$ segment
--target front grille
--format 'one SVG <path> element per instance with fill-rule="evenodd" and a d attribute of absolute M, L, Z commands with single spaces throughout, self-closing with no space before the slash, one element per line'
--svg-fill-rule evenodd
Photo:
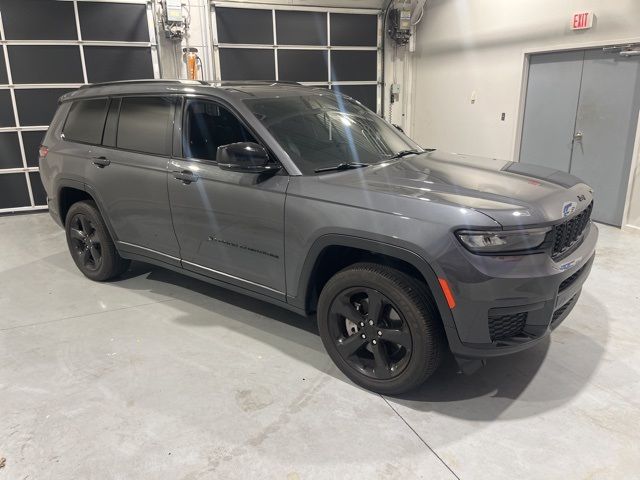
<path fill-rule="evenodd" d="M 586 267 L 587 266 L 584 266 L 563 281 L 561 283 L 559 287 L 559 292 L 561 292 L 565 290 L 571 286 L 578 278 L 583 272 Z"/>
<path fill-rule="evenodd" d="M 495 316 L 489 316 L 489 329 L 491 341 L 507 339 L 519 335 L 524 329 L 527 317 L 527 312 Z"/>
<path fill-rule="evenodd" d="M 556 321 L 560 316 L 562 316 L 565 311 L 573 304 L 576 297 L 574 296 L 568 301 L 563 305 L 556 310 L 554 312 L 552 318 L 552 323 Z"/>
<path fill-rule="evenodd" d="M 593 207 L 593 202 L 591 202 L 588 207 L 575 217 L 559 225 L 554 226 L 553 237 L 553 246 L 552 257 L 558 257 L 565 253 L 581 239 L 584 231 L 588 225 Z"/>

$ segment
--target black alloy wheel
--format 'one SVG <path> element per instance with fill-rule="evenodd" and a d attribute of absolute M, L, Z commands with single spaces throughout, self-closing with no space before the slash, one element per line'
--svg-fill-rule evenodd
<path fill-rule="evenodd" d="M 97 232 L 96 227 L 92 224 L 91 219 L 82 213 L 78 213 L 71 218 L 70 225 L 70 237 L 80 264 L 89 271 L 95 271 L 99 269 L 102 263 L 102 240 Z"/>
<path fill-rule="evenodd" d="M 374 289 L 359 287 L 345 289 L 333 302 L 330 308 L 330 332 L 338 351 L 344 360 L 353 368 L 365 375 L 377 379 L 388 379 L 396 376 L 402 372 L 408 363 L 412 352 L 412 336 L 406 322 L 393 304 L 385 295 Z"/>

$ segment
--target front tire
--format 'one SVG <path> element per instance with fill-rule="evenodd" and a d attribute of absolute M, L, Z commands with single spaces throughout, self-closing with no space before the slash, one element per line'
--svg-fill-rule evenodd
<path fill-rule="evenodd" d="M 79 270 L 87 277 L 96 281 L 107 281 L 120 275 L 128 269 L 130 261 L 120 257 L 106 226 L 94 202 L 90 201 L 82 201 L 72 205 L 67 213 L 65 221 L 65 228 L 68 247 L 74 261 Z"/>
<path fill-rule="evenodd" d="M 425 285 L 416 279 L 394 268 L 372 263 L 359 263 L 340 271 L 329 280 L 321 292 L 318 305 L 318 326 L 323 343 L 334 362 L 343 373 L 358 385 L 381 394 L 399 394 L 418 387 L 439 367 L 444 347 L 444 338 L 439 317 Z"/>

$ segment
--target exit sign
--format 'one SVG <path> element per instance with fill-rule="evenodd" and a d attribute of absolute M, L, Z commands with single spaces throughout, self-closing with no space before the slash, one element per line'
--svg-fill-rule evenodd
<path fill-rule="evenodd" d="M 594 18 L 593 12 L 580 12 L 574 14 L 572 18 L 571 25 L 571 30 L 582 30 L 591 28 L 593 25 L 593 16 Z"/>

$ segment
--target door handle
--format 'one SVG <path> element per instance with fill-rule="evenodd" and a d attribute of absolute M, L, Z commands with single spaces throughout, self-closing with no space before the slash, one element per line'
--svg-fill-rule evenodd
<path fill-rule="evenodd" d="M 104 168 L 104 167 L 109 165 L 110 164 L 110 160 L 104 156 L 98 156 L 92 158 L 92 162 L 97 166 L 100 168 Z"/>
<path fill-rule="evenodd" d="M 573 139 L 574 137 L 574 141 L 582 141 L 583 136 L 583 132 L 579 131 L 575 133 Z"/>
<path fill-rule="evenodd" d="M 182 171 L 173 171 L 173 175 L 176 179 L 180 180 L 185 184 L 190 184 L 190 183 L 198 181 L 199 177 L 195 174 L 192 172 L 188 170 L 184 170 Z"/>

